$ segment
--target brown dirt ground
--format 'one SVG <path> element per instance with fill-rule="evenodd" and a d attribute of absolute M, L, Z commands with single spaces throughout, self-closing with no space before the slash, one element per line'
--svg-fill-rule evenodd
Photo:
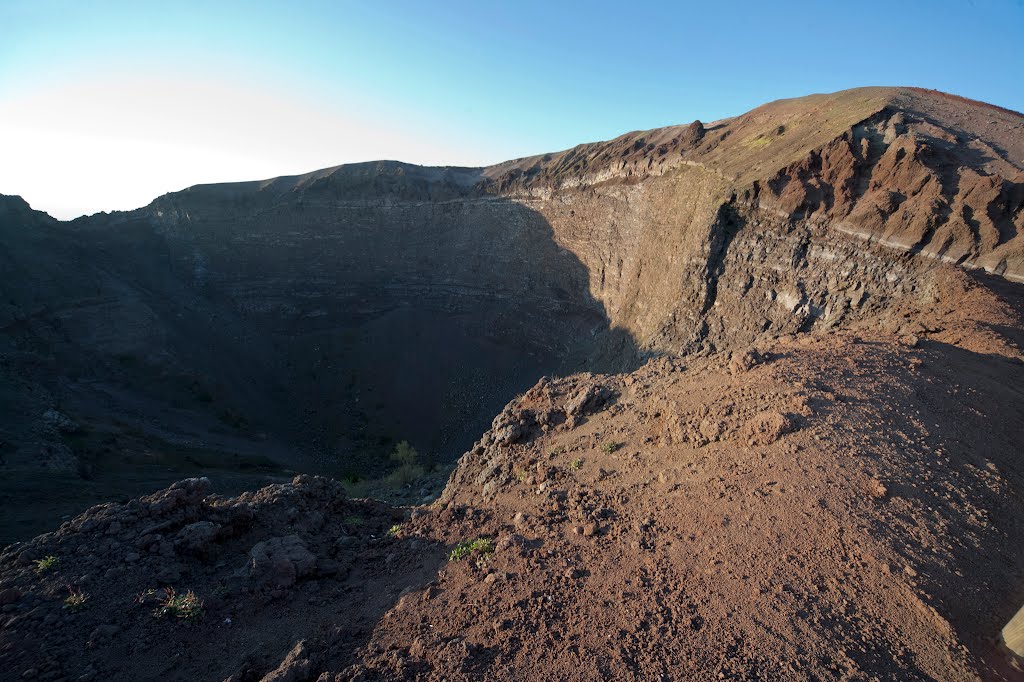
<path fill-rule="evenodd" d="M 10 546 L 0 558 L 0 667 L 5 679 L 459 680 L 482 679 L 939 679 L 1023 679 L 1020 667 L 997 644 L 998 631 L 1024 601 L 1024 463 L 1021 459 L 1024 292 L 1014 285 L 948 270 L 926 309 L 907 307 L 857 329 L 784 338 L 744 353 L 685 359 L 657 358 L 632 374 L 545 379 L 506 408 L 483 439 L 464 458 L 438 503 L 397 510 L 381 503 L 346 499 L 335 482 L 308 477 L 231 499 L 210 497 L 199 482 L 124 505 L 103 505 L 28 544 Z M 195 622 L 155 617 L 133 597 L 166 584 L 197 591 L 205 600 L 205 616 Z M 257 542 L 295 534 L 304 551 L 254 568 L 246 561 Z M 494 551 L 447 560 L 456 542 L 491 538 Z M 62 607 L 70 584 L 90 595 L 87 607 L 75 613 Z M 36 572 L 32 561 L 53 554 L 60 561 L 48 571 Z"/>

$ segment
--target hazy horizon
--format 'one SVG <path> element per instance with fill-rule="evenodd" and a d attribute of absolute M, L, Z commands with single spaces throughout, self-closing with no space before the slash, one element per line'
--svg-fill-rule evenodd
<path fill-rule="evenodd" d="M 737 115 L 767 101 L 868 85 L 911 85 L 942 90 L 1016 110 L 1024 109 L 1024 93 L 1006 88 L 1007 80 L 1024 69 L 1014 38 L 1024 24 L 1023 3 L 914 3 L 915 24 L 876 21 L 866 28 L 858 17 L 885 16 L 890 4 L 861 3 L 856 13 L 832 5 L 737 3 L 715 9 L 656 2 L 634 4 L 590 3 L 583 10 L 534 2 L 495 8 L 460 2 L 433 7 L 405 1 L 386 5 L 315 2 L 296 7 L 272 2 L 155 5 L 121 2 L 12 1 L 0 5 L 0 24 L 7 34 L 0 44 L 0 194 L 19 194 L 34 207 L 64 220 L 93 212 L 139 208 L 162 194 L 197 184 L 262 179 L 361 161 L 392 159 L 426 165 L 481 166 L 613 137 L 629 131 Z M 976 28 L 986 32 L 985 53 L 942 41 Z M 818 36 L 821 25 L 835 26 L 834 34 Z"/>

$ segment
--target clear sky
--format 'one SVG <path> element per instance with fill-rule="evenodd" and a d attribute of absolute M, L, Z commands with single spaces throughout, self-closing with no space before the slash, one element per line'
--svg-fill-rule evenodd
<path fill-rule="evenodd" d="M 966 0 L 821 2 L 659 1 L 414 0 L 249 2 L 170 0 L 0 0 L 0 193 L 23 195 L 33 206 L 61 218 L 144 205 L 160 194 L 198 183 L 266 178 L 355 161 L 383 158 L 438 165 L 483 165 L 657 126 L 732 116 L 769 100 L 868 85 L 918 85 L 1024 110 L 1024 0 Z"/>

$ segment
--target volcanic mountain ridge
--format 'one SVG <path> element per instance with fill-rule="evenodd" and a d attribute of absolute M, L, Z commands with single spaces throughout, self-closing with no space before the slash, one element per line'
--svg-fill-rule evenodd
<path fill-rule="evenodd" d="M 38 494 L 66 490 L 83 496 L 133 496 L 190 468 L 208 475 L 126 503 L 106 503 L 0 555 L 0 668 L 46 679 L 519 679 L 528 675 L 569 679 L 779 678 L 826 679 L 1010 679 L 1019 675 L 995 636 L 1024 599 L 1021 436 L 1021 236 L 1024 219 L 1024 116 L 983 104 L 917 89 L 870 88 L 771 103 L 734 119 L 653 130 L 482 169 L 424 168 L 393 162 L 355 164 L 290 178 L 190 188 L 135 211 L 57 223 L 14 197 L 0 201 L 4 295 L 0 305 L 4 495 L 25 510 L 6 524 L 11 540 L 40 521 Z M 373 476 L 387 471 L 386 454 L 401 439 L 445 462 L 468 447 L 436 503 L 406 508 L 351 497 L 334 481 L 284 471 Z M 168 586 L 203 598 L 203 619 L 156 617 Z M 212 495 L 210 483 L 227 492 L 278 481 L 238 497 Z M 81 608 L 61 608 L 69 592 L 88 597 Z"/>

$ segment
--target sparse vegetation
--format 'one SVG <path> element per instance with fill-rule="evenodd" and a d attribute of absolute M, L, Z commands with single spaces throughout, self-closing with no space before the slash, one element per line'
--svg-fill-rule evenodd
<path fill-rule="evenodd" d="M 55 556 L 49 555 L 43 558 L 35 560 L 35 571 L 38 573 L 43 573 L 55 567 L 59 563 L 59 559 Z"/>
<path fill-rule="evenodd" d="M 83 592 L 81 588 L 74 588 L 68 585 L 69 594 L 64 600 L 64 609 L 74 612 L 80 611 L 87 607 L 90 597 L 87 593 Z"/>
<path fill-rule="evenodd" d="M 602 444 L 601 449 L 605 454 L 611 454 L 615 452 L 621 448 L 623 444 L 618 442 L 613 441 L 609 441 Z"/>
<path fill-rule="evenodd" d="M 394 524 L 388 529 L 387 534 L 388 537 L 397 537 L 400 533 L 402 528 L 400 524 Z"/>
<path fill-rule="evenodd" d="M 517 470 L 513 473 L 516 479 L 519 483 L 524 483 L 527 477 L 527 472 L 523 470 Z"/>
<path fill-rule="evenodd" d="M 559 445 L 551 450 L 549 454 L 552 456 L 556 456 L 565 453 L 566 449 L 564 445 Z"/>
<path fill-rule="evenodd" d="M 457 544 L 455 548 L 449 553 L 449 561 L 460 561 L 474 555 L 477 557 L 476 564 L 479 566 L 485 563 L 487 557 L 495 551 L 493 540 L 487 537 L 480 537 L 473 540 L 463 541 Z"/>
<path fill-rule="evenodd" d="M 145 604 L 155 599 L 159 591 L 152 588 L 148 588 L 139 594 L 135 599 L 136 603 L 141 604 Z"/>
<path fill-rule="evenodd" d="M 390 455 L 390 459 L 398 464 L 397 468 L 392 471 L 385 479 L 386 483 L 393 487 L 404 487 L 426 474 L 426 468 L 418 463 L 419 454 L 407 441 L 400 441 Z"/>
<path fill-rule="evenodd" d="M 772 138 L 764 136 L 762 133 L 743 142 L 743 145 L 752 149 L 760 149 L 769 145 L 773 141 Z"/>
<path fill-rule="evenodd" d="M 575 471 L 580 469 L 583 464 L 583 460 L 579 458 L 575 458 L 570 464 L 570 469 Z"/>
<path fill-rule="evenodd" d="M 390 459 L 402 465 L 413 465 L 417 463 L 418 457 L 418 451 L 410 445 L 408 441 L 400 441 L 390 455 Z"/>
<path fill-rule="evenodd" d="M 186 620 L 194 620 L 200 618 L 203 614 L 204 603 L 193 590 L 189 590 L 182 594 L 178 594 L 173 588 L 167 586 L 164 590 L 164 597 L 154 614 L 157 618 L 171 617 Z"/>

